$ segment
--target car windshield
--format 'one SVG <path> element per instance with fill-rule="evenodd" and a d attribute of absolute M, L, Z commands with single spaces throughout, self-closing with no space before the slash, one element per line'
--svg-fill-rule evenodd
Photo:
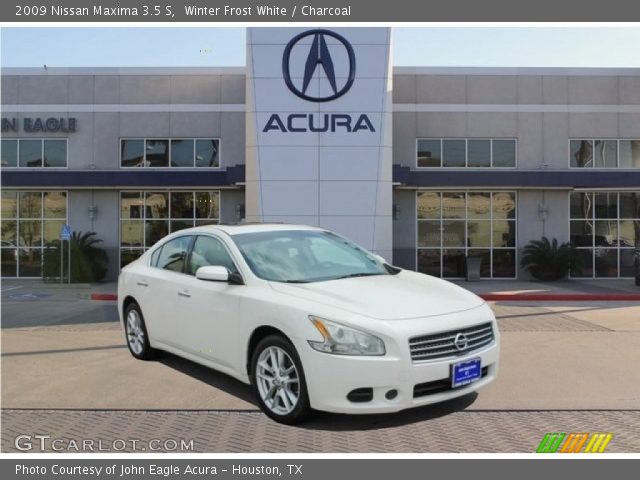
<path fill-rule="evenodd" d="M 395 273 L 392 268 L 379 261 L 373 255 L 347 240 L 330 232 L 311 230 L 278 230 L 232 235 L 234 240 L 247 263 L 255 275 L 265 280 L 294 283 L 304 283 L 374 275 L 387 275 Z"/>

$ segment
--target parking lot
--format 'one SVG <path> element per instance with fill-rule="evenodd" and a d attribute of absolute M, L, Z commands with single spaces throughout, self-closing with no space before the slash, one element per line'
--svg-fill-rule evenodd
<path fill-rule="evenodd" d="M 384 416 L 353 416 L 318 414 L 309 424 L 290 428 L 271 421 L 258 410 L 249 387 L 229 377 L 168 354 L 154 362 L 139 362 L 129 355 L 118 323 L 115 302 L 89 301 L 86 288 L 46 288 L 35 283 L 31 285 L 2 285 L 2 451 L 15 451 L 14 438 L 22 434 L 44 434 L 67 439 L 96 438 L 110 442 L 116 438 L 192 438 L 195 451 L 220 452 L 533 452 L 546 432 L 612 432 L 614 436 L 607 452 L 640 452 L 640 307 L 637 302 L 492 302 L 502 334 L 502 361 L 498 380 L 486 388 L 452 402 Z"/>

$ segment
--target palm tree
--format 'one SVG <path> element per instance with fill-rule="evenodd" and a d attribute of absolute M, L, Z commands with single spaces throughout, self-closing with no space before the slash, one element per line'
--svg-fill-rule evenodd
<path fill-rule="evenodd" d="M 103 241 L 98 239 L 95 232 L 73 232 L 70 241 L 70 281 L 73 283 L 81 283 L 96 282 L 102 280 L 107 273 L 108 265 L 108 256 L 105 250 L 96 246 Z M 47 244 L 44 262 L 44 277 L 54 278 L 60 275 L 60 251 L 61 243 L 58 239 Z M 65 249 L 64 256 L 65 264 L 67 260 L 67 245 L 61 245 Z M 66 270 L 67 266 L 62 266 Z"/>
<path fill-rule="evenodd" d="M 540 240 L 536 240 L 532 241 L 524 248 L 521 263 L 522 267 L 535 278 L 544 281 L 549 281 L 558 280 L 566 277 L 569 272 L 577 273 L 578 269 L 577 267 L 573 248 L 570 243 L 566 242 L 559 245 L 557 239 L 554 239 L 550 242 L 548 238 L 544 237 Z"/>

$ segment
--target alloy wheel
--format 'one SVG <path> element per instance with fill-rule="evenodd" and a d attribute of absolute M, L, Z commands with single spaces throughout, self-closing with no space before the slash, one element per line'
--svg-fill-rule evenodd
<path fill-rule="evenodd" d="M 127 318 L 127 338 L 129 346 L 136 355 L 141 355 L 143 351 L 145 343 L 145 336 L 141 318 L 139 312 L 132 308 L 128 313 Z"/>
<path fill-rule="evenodd" d="M 288 415 L 296 408 L 300 397 L 300 379 L 298 371 L 293 360 L 285 350 L 277 346 L 272 345 L 264 349 L 259 356 L 256 367 L 256 381 L 259 393 L 263 402 L 270 411 L 278 415 Z"/>

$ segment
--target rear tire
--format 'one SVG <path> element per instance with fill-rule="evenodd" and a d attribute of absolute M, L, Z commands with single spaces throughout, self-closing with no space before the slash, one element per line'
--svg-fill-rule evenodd
<path fill-rule="evenodd" d="M 259 342 L 253 353 L 251 362 L 252 372 L 252 384 L 260 406 L 266 415 L 278 422 L 286 424 L 297 424 L 308 418 L 311 411 L 303 368 L 296 350 L 289 340 L 279 335 L 270 335 Z"/>
<path fill-rule="evenodd" d="M 143 315 L 138 304 L 134 302 L 127 306 L 124 312 L 124 320 L 125 336 L 130 353 L 136 358 L 140 360 L 151 360 L 157 358 L 159 352 L 151 347 L 149 343 L 149 339 Z"/>

